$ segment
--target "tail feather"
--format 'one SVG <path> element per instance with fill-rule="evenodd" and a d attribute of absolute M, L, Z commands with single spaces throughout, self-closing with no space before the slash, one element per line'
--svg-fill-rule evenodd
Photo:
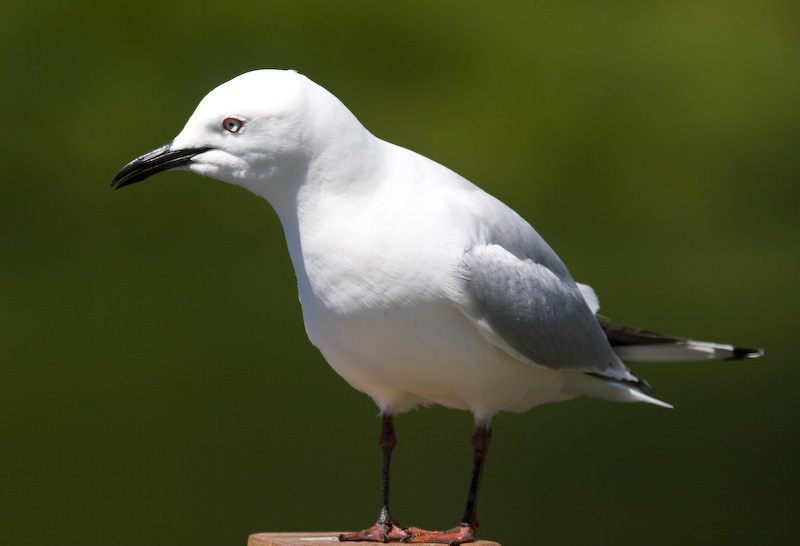
<path fill-rule="evenodd" d="M 623 362 L 668 362 L 718 360 L 739 360 L 755 358 L 763 356 L 763 349 L 736 347 L 731 345 L 700 341 L 661 334 L 652 331 L 622 326 L 603 319 L 597 318 L 615 352 Z"/>

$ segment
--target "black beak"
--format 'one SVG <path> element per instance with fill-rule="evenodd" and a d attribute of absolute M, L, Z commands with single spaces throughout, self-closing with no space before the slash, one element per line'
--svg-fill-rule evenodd
<path fill-rule="evenodd" d="M 168 143 L 130 162 L 117 173 L 111 183 L 112 189 L 117 189 L 143 180 L 157 173 L 187 165 L 193 157 L 212 148 L 207 147 L 180 149 L 171 149 L 172 143 Z"/>

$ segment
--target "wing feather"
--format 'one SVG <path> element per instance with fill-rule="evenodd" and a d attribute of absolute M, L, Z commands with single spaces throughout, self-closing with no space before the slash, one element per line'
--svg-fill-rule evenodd
<path fill-rule="evenodd" d="M 578 285 L 568 276 L 561 276 L 543 264 L 527 258 L 521 259 L 498 244 L 472 247 L 464 256 L 466 286 L 475 320 L 482 323 L 484 333 L 499 339 L 498 345 L 509 346 L 529 362 L 554 369 L 568 369 L 600 374 L 611 379 L 637 382 L 636 378 L 624 366 L 613 351 Z"/>

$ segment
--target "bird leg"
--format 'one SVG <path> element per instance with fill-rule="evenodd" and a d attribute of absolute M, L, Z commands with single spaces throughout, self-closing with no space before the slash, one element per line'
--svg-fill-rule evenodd
<path fill-rule="evenodd" d="M 400 541 L 406 543 L 429 543 L 446 544 L 454 546 L 473 541 L 476 529 L 479 524 L 476 517 L 476 507 L 478 491 L 491 438 L 491 429 L 487 423 L 480 423 L 472 439 L 472 445 L 474 452 L 474 463 L 466 508 L 459 525 L 449 530 L 433 532 L 423 531 L 413 531 L 411 535 Z"/>
<path fill-rule="evenodd" d="M 429 531 L 414 527 L 401 527 L 396 524 L 389 511 L 389 471 L 392 451 L 396 443 L 392 416 L 383 414 L 380 442 L 383 452 L 382 503 L 379 518 L 372 527 L 358 532 L 339 535 L 339 541 L 422 543 L 446 544 L 454 546 L 473 541 L 478 522 L 476 516 L 476 507 L 478 491 L 491 438 L 491 430 L 487 423 L 480 423 L 472 439 L 472 445 L 474 452 L 474 462 L 466 507 L 460 523 L 454 528 L 444 531 Z"/>
<path fill-rule="evenodd" d="M 378 521 L 371 527 L 359 532 L 340 534 L 339 541 L 384 542 L 398 542 L 416 533 L 426 531 L 416 528 L 402 528 L 398 526 L 392 517 L 389 510 L 389 484 L 391 453 L 396 444 L 392 415 L 384 413 L 382 417 L 382 423 L 379 443 L 383 452 L 382 487 L 381 506 Z"/>

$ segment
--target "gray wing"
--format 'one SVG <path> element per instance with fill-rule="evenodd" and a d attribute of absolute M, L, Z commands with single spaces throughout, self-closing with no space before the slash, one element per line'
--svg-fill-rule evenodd
<path fill-rule="evenodd" d="M 640 385 L 640 381 L 625 366 L 614 352 L 580 289 L 559 257 L 526 221 L 506 205 L 485 193 L 479 192 L 458 203 L 473 213 L 469 218 L 477 228 L 473 239 L 462 255 L 459 265 L 463 297 L 462 310 L 488 340 L 521 361 L 554 369 L 569 369 L 597 375 L 603 378 Z M 585 287 L 595 301 L 592 290 Z"/>
<path fill-rule="evenodd" d="M 603 331 L 586 302 L 576 283 L 568 276 L 559 275 L 548 267 L 529 258 L 519 258 L 497 244 L 471 248 L 464 256 L 466 290 L 472 302 L 472 307 L 477 319 L 485 322 L 494 334 L 516 351 L 534 363 L 554 369 L 569 369 L 608 374 L 618 379 L 631 380 L 627 371 L 613 351 Z"/>

